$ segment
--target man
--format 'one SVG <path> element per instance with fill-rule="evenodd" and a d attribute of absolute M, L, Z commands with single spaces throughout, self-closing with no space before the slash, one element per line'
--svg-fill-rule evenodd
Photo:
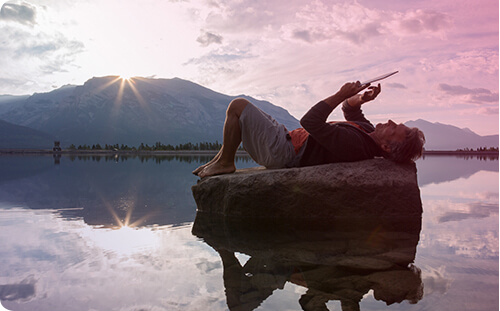
<path fill-rule="evenodd" d="M 298 167 L 331 163 L 359 161 L 381 156 L 396 162 L 408 162 L 418 159 L 422 154 L 425 138 L 423 133 L 416 128 L 409 128 L 402 124 L 396 124 L 392 120 L 374 127 L 364 116 L 361 110 L 361 105 L 376 98 L 381 91 L 381 86 L 374 87 L 363 85 L 358 81 L 344 84 L 338 92 L 315 105 L 304 116 L 300 122 L 303 127 L 290 132 L 281 124 L 246 100 L 241 98 L 234 99 L 228 106 L 223 132 L 223 145 L 218 154 L 209 162 L 197 168 L 193 173 L 202 177 L 231 173 L 236 170 L 234 162 L 236 152 L 241 142 L 248 153 L 257 163 L 268 168 Z M 341 103 L 346 122 L 327 122 L 328 115 Z M 363 94 L 357 94 L 367 88 Z"/>

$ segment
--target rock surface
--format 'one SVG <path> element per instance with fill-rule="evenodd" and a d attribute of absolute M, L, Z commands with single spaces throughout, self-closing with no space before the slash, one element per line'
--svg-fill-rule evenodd
<path fill-rule="evenodd" d="M 191 188 L 199 212 L 221 215 L 227 217 L 297 219 L 326 219 L 338 217 L 364 217 L 381 216 L 394 217 L 422 214 L 422 205 L 417 180 L 415 164 L 397 164 L 384 159 L 373 159 L 351 163 L 338 163 L 309 167 L 273 170 L 261 168 L 239 170 L 233 174 L 214 176 L 202 179 Z"/>

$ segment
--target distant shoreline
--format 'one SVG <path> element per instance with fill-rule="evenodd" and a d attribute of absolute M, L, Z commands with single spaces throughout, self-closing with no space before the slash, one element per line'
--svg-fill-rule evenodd
<path fill-rule="evenodd" d="M 430 151 L 425 151 L 424 150 L 423 155 L 495 155 L 499 155 L 499 151 L 450 151 L 432 150 L 428 150 Z"/>
<path fill-rule="evenodd" d="M 67 150 L 55 151 L 48 149 L 0 149 L 0 155 L 21 155 L 25 154 L 27 155 L 32 154 L 34 155 L 39 154 L 62 155 L 208 155 L 217 154 L 219 150 L 166 150 L 148 151 L 118 150 Z M 247 155 L 246 151 L 242 151 L 238 150 L 236 155 Z"/>
<path fill-rule="evenodd" d="M 63 155 L 187 155 L 209 155 L 216 154 L 219 150 L 172 150 L 150 151 L 114 150 L 69 150 L 55 151 L 48 149 L 0 149 L 0 155 L 35 155 L 40 154 Z M 500 155 L 498 151 L 452 151 L 430 150 L 426 150 L 422 155 L 475 155 L 496 156 Z M 236 155 L 247 155 L 246 151 L 238 150 Z"/>

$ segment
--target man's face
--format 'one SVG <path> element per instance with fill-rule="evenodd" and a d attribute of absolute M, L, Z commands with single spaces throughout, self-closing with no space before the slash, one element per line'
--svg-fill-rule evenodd
<path fill-rule="evenodd" d="M 396 124 L 391 119 L 386 123 L 381 123 L 377 124 L 374 132 L 381 141 L 385 141 L 386 143 L 393 142 L 401 142 L 405 140 L 406 134 L 409 129 L 408 127 L 402 124 Z"/>

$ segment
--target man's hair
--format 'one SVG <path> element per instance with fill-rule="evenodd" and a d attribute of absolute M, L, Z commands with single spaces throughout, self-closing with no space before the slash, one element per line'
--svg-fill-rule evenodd
<path fill-rule="evenodd" d="M 401 142 L 393 141 L 389 144 L 391 152 L 385 157 L 397 163 L 407 163 L 416 160 L 422 156 L 423 150 L 423 146 L 425 142 L 425 138 L 424 133 L 417 128 L 409 128 L 409 130 L 407 131 L 405 139 Z"/>

